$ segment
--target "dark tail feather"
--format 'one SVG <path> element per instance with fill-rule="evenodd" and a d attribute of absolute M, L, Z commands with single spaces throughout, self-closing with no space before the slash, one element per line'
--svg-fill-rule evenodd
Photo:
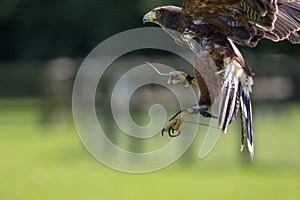
<path fill-rule="evenodd" d="M 247 143 L 248 149 L 252 158 L 253 158 L 254 154 L 253 132 L 252 123 L 252 108 L 251 103 L 250 92 L 249 91 L 245 89 L 241 89 L 241 94 L 240 98 L 241 104 L 241 113 L 242 133 L 242 146 L 241 150 L 242 150 L 245 143 L 245 138 L 247 135 Z"/>
<path fill-rule="evenodd" d="M 219 116 L 218 121 L 220 129 L 225 133 L 226 133 L 228 125 L 232 122 L 233 122 L 236 116 L 239 106 L 239 84 L 240 86 L 239 80 L 231 71 L 231 67 L 228 67 L 225 72 L 224 81 L 221 94 L 220 107 L 219 112 Z"/>

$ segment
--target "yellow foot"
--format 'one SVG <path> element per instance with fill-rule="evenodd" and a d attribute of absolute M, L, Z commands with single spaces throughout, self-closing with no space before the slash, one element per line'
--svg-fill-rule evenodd
<path fill-rule="evenodd" d="M 185 88 L 189 88 L 191 84 L 198 86 L 198 84 L 194 77 L 191 76 L 184 72 L 180 71 L 174 71 L 167 73 L 169 74 L 162 73 L 154 66 L 150 63 L 146 62 L 146 64 L 150 66 L 155 72 L 162 76 L 167 76 L 169 77 L 168 82 L 168 84 L 182 84 Z"/>
<path fill-rule="evenodd" d="M 197 104 L 187 109 L 180 111 L 173 117 L 169 120 L 170 122 L 166 127 L 162 129 L 162 135 L 164 135 L 164 132 L 168 132 L 169 136 L 172 137 L 176 137 L 180 135 L 182 129 L 183 123 L 188 114 L 196 114 L 200 113 L 203 117 L 212 118 L 218 119 L 217 118 L 217 117 L 207 112 L 208 106 L 206 105 L 199 105 Z"/>
<path fill-rule="evenodd" d="M 189 113 L 186 111 L 181 111 L 175 115 L 171 120 L 170 118 L 170 122 L 162 131 L 162 135 L 164 135 L 164 132 L 168 132 L 169 136 L 172 137 L 176 137 L 180 135 L 182 129 L 183 123 L 184 120 Z"/>
<path fill-rule="evenodd" d="M 173 117 L 169 120 L 170 122 L 162 131 L 162 135 L 164 135 L 164 132 L 168 132 L 169 136 L 172 137 L 176 137 L 180 135 L 182 128 L 184 120 L 187 116 L 189 114 L 195 114 L 195 110 L 192 108 L 188 108 L 188 109 L 180 111 Z"/>
<path fill-rule="evenodd" d="M 168 84 L 182 84 L 185 88 L 189 88 L 192 84 L 197 86 L 198 84 L 194 78 L 195 77 L 193 77 L 189 75 L 184 72 L 180 71 L 173 71 L 169 73 L 169 77 L 170 76 L 168 80 Z"/>

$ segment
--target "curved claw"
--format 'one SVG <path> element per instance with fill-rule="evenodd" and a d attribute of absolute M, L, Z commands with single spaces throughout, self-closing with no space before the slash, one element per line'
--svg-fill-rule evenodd
<path fill-rule="evenodd" d="M 174 134 L 174 129 L 172 128 L 171 127 L 168 131 L 168 135 L 171 137 L 176 137 L 180 135 L 181 131 L 178 131 L 178 132 Z"/>
<path fill-rule="evenodd" d="M 176 131 L 174 129 L 170 127 L 170 128 L 166 130 L 164 127 L 164 130 L 163 128 L 161 132 L 162 136 L 164 136 L 164 132 L 168 132 L 168 135 L 171 137 L 176 137 L 180 135 L 181 133 L 181 131 L 176 132 L 178 133 L 173 133 Z"/>
<path fill-rule="evenodd" d="M 163 129 L 162 130 L 162 137 L 164 134 L 164 132 L 168 132 L 168 135 L 171 137 L 176 137 L 180 135 L 181 133 L 182 128 L 184 119 L 187 115 L 188 113 L 189 115 L 188 111 L 184 110 L 180 111 L 170 119 L 170 123 Z"/>

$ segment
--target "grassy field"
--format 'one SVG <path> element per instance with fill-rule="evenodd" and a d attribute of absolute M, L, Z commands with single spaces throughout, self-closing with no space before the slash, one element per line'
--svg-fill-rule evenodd
<path fill-rule="evenodd" d="M 255 106 L 254 118 L 256 149 L 255 161 L 250 165 L 240 159 L 247 154 L 241 154 L 238 149 L 239 134 L 237 125 L 231 127 L 228 134 L 221 137 L 217 145 L 209 156 L 202 160 L 197 160 L 198 148 L 197 143 L 192 146 L 188 153 L 196 158 L 188 161 L 185 156 L 172 165 L 156 172 L 145 174 L 129 174 L 116 171 L 104 166 L 93 158 L 82 145 L 71 120 L 56 124 L 40 124 L 40 114 L 37 100 L 0 100 L 0 196 L 0 200 L 67 199 L 81 199 L 85 200 L 104 199 L 120 199 L 124 200 L 141 199 L 168 199 L 172 200 L 187 199 L 274 199 L 295 199 L 299 197 L 300 185 L 300 104 L 285 104 L 281 107 L 271 106 Z"/>

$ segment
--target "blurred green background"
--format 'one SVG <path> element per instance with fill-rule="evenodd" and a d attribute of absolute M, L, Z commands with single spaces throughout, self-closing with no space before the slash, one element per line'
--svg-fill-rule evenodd
<path fill-rule="evenodd" d="M 0 5 L 0 134 L 0 200 L 35 199 L 193 199 L 295 199 L 299 196 L 300 182 L 300 136 L 299 131 L 300 123 L 300 67 L 299 46 L 292 45 L 287 42 L 273 43 L 269 41 L 261 41 L 255 49 L 241 48 L 242 53 L 256 74 L 253 98 L 254 104 L 254 124 L 256 153 L 254 162 L 250 163 L 248 153 L 239 153 L 239 121 L 229 128 L 227 135 L 222 135 L 216 146 L 208 157 L 202 160 L 198 159 L 199 146 L 204 138 L 200 131 L 194 143 L 180 159 L 169 167 L 156 172 L 145 174 L 128 174 L 115 171 L 99 163 L 87 152 L 81 143 L 74 126 L 71 109 L 71 97 L 74 78 L 82 60 L 94 47 L 107 38 L 122 31 L 145 26 L 141 22 L 142 15 L 154 7 L 162 5 L 181 5 L 181 0 L 171 1 L 163 0 L 151 1 L 147 0 L 113 1 L 46 0 L 42 1 L 32 0 L 1 0 Z M 108 99 L 115 79 L 114 74 L 106 73 L 107 91 L 101 91 Z M 133 117 L 142 115 L 141 119 L 147 118 L 147 111 L 142 103 L 133 108 Z M 155 55 L 152 59 L 173 62 L 175 68 L 180 64 L 170 55 Z M 142 64 L 148 56 L 132 53 L 131 58 Z M 105 122 L 107 127 L 114 126 L 109 113 Z M 174 108 L 170 112 L 170 118 L 178 108 Z M 127 61 L 123 58 L 119 68 Z M 138 142 L 127 143 L 139 146 Z"/>

